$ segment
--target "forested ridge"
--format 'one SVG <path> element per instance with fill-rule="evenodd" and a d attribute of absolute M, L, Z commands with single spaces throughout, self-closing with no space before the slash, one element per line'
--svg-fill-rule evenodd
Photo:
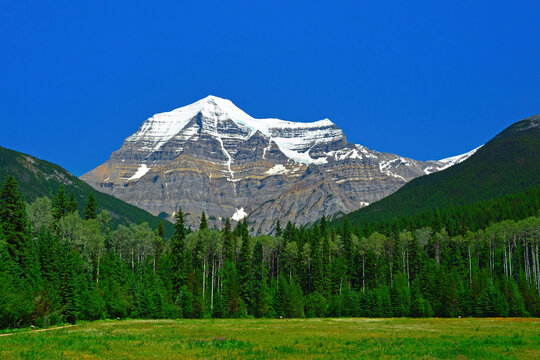
<path fill-rule="evenodd" d="M 19 190 L 28 202 L 33 201 L 39 197 L 47 197 L 52 198 L 59 190 L 63 186 L 68 197 L 74 198 L 81 213 L 83 209 L 84 201 L 92 192 L 99 203 L 101 208 L 107 210 L 111 216 L 111 225 L 116 226 L 120 224 L 127 225 L 132 222 L 146 222 L 156 227 L 161 220 L 146 211 L 107 194 L 100 192 L 94 192 L 93 188 L 89 185 L 58 165 L 34 157 L 29 155 L 5 148 L 0 146 L 0 183 L 4 182 L 10 174 L 16 177 L 19 182 Z M 165 221 L 163 225 L 168 236 L 172 235 L 173 227 L 169 221 Z"/>
<path fill-rule="evenodd" d="M 480 217 L 480 212 L 468 212 L 476 221 L 475 226 L 458 225 L 449 220 L 463 218 L 457 209 L 451 217 L 437 211 L 423 220 L 352 227 L 346 220 L 341 226 L 331 227 L 324 218 L 311 228 L 297 228 L 289 222 L 283 229 L 277 222 L 275 235 L 250 236 L 247 222 L 239 222 L 234 230 L 228 220 L 223 230 L 209 230 L 204 213 L 198 230 L 190 231 L 184 227 L 182 211 L 176 214 L 175 234 L 166 242 L 162 225 L 153 230 L 147 223 L 111 226 L 111 218 L 90 193 L 84 204 L 79 204 L 60 187 L 53 200 L 43 197 L 27 204 L 19 192 L 16 179 L 9 175 L 0 191 L 0 327 L 45 326 L 58 323 L 108 318 L 309 317 L 365 316 L 370 317 L 536 316 L 540 316 L 540 267 L 538 250 L 540 239 L 540 218 L 538 214 L 538 191 L 516 195 L 520 200 L 506 198 L 499 204 L 507 210 Z M 493 206 L 487 203 L 476 207 L 481 209 Z"/>
<path fill-rule="evenodd" d="M 515 123 L 503 131 L 479 149 L 465 161 L 438 172 L 416 178 L 407 183 L 396 192 L 376 202 L 342 217 L 341 222 L 346 218 L 354 225 L 376 221 L 392 221 L 397 218 L 409 217 L 433 211 L 437 208 L 442 209 L 449 207 L 465 206 L 476 203 L 495 199 L 527 190 L 540 185 L 540 115 L 535 115 Z"/>

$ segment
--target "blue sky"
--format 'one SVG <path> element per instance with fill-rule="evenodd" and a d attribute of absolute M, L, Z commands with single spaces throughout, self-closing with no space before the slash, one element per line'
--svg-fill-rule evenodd
<path fill-rule="evenodd" d="M 349 140 L 375 149 L 423 160 L 441 158 L 465 152 L 485 142 L 514 121 L 540 112 L 540 1 L 358 1 L 304 2 L 148 1 L 0 1 L 0 108 L 2 112 L 0 144 L 54 162 L 79 175 L 106 161 L 111 153 L 151 115 L 185 105 L 211 94 L 230 99 L 253 117 L 274 117 L 297 121 L 313 121 L 328 117 L 344 130 Z"/>

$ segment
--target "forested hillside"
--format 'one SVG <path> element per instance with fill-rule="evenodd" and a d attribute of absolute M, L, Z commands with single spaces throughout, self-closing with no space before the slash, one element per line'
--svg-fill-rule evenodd
<path fill-rule="evenodd" d="M 147 318 L 367 316 L 371 317 L 430 316 L 448 317 L 467 316 L 540 316 L 540 265 L 539 261 L 540 217 L 530 215 L 525 211 L 510 212 L 513 219 L 480 226 L 474 231 L 462 229 L 455 235 L 449 234 L 443 217 L 436 215 L 433 225 L 406 229 L 387 229 L 383 232 L 351 227 L 346 221 L 342 227 L 330 228 L 324 219 L 310 229 L 296 228 L 289 222 L 284 230 L 276 223 L 276 236 L 250 236 L 247 224 L 241 221 L 233 231 L 228 220 L 223 231 L 210 230 L 203 213 L 199 230 L 188 233 L 184 226 L 182 212 L 178 212 L 175 232 L 170 241 L 163 242 L 163 228 L 153 229 L 146 224 L 113 227 L 106 212 L 97 211 L 96 203 L 90 198 L 84 203 L 84 220 L 60 191 L 52 202 L 40 197 L 27 206 L 19 193 L 16 180 L 9 176 L 0 192 L 0 327 L 15 327 L 33 324 L 43 326 L 56 323 L 107 318 Z M 515 203 L 518 209 L 532 206 L 530 202 Z"/>
<path fill-rule="evenodd" d="M 377 221 L 390 221 L 400 217 L 406 217 L 432 211 L 437 208 L 441 210 L 446 208 L 466 205 L 524 191 L 540 185 L 540 115 L 535 115 L 514 124 L 502 132 L 482 147 L 468 159 L 445 170 L 414 179 L 406 184 L 395 193 L 368 206 L 345 216 L 338 221 L 342 221 L 346 218 L 354 225 Z"/>
<path fill-rule="evenodd" d="M 53 197 L 63 184 L 68 197 L 72 194 L 78 204 L 78 210 L 82 213 L 84 200 L 88 197 L 90 193 L 94 193 L 101 209 L 107 210 L 111 216 L 111 223 L 115 226 L 122 224 L 127 225 L 134 223 L 146 222 L 155 227 L 162 220 L 149 213 L 114 197 L 94 190 L 87 184 L 59 166 L 26 154 L 0 147 L 0 183 L 3 183 L 10 173 L 18 179 L 20 192 L 24 195 L 26 201 L 33 201 L 39 197 Z M 165 220 L 164 226 L 169 237 L 172 233 L 173 225 Z"/>

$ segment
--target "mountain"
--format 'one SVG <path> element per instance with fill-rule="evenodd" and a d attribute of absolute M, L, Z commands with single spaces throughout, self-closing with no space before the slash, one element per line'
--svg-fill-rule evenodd
<path fill-rule="evenodd" d="M 161 219 L 143 210 L 107 194 L 102 193 L 93 189 L 86 183 L 59 166 L 26 154 L 0 147 L 0 184 L 4 182 L 8 174 L 12 174 L 18 182 L 19 189 L 27 202 L 32 202 L 38 197 L 46 196 L 52 199 L 61 185 L 65 185 L 67 196 L 73 191 L 77 198 L 79 210 L 82 212 L 89 193 L 93 192 L 97 200 L 100 209 L 107 210 L 111 215 L 112 225 L 147 222 L 152 228 L 156 228 Z M 171 235 L 175 227 L 168 221 L 163 221 L 167 235 Z"/>
<path fill-rule="evenodd" d="M 234 105 L 231 101 L 213 96 L 209 96 L 190 105 L 168 112 L 157 114 L 143 122 L 137 132 L 127 138 L 119 150 L 113 152 L 109 160 L 80 178 L 94 187 L 155 214 L 171 219 L 180 206 L 187 215 L 186 223 L 196 226 L 203 211 L 207 213 L 211 226 L 220 226 L 226 217 L 238 220 L 247 215 L 253 232 L 262 233 L 271 231 L 278 219 L 284 222 L 290 220 L 300 225 L 313 222 L 324 214 L 328 217 L 350 212 L 393 193 L 411 179 L 448 167 L 450 162 L 418 161 L 387 153 L 381 153 L 347 141 L 344 132 L 328 119 L 308 123 L 294 122 L 275 119 L 255 119 Z"/>
<path fill-rule="evenodd" d="M 351 223 L 358 224 L 366 222 L 393 220 L 398 217 L 409 216 L 436 209 L 442 209 L 446 207 L 472 204 L 479 201 L 494 199 L 510 194 L 514 194 L 528 190 L 540 185 L 540 115 L 536 115 L 517 122 L 503 131 L 460 163 L 442 171 L 412 180 L 392 195 L 346 216 Z M 441 162 L 451 162 L 457 159 L 450 158 Z"/>

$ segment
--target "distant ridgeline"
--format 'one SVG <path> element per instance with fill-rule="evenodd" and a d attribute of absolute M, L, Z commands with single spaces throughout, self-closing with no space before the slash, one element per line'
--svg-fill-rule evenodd
<path fill-rule="evenodd" d="M 0 183 L 3 183 L 9 174 L 13 175 L 19 183 L 19 189 L 26 201 L 31 202 L 37 198 L 45 196 L 52 199 L 63 184 L 68 197 L 73 192 L 78 204 L 78 209 L 82 214 L 84 203 L 90 193 L 94 193 L 101 210 L 106 210 L 110 213 L 112 225 L 147 222 L 152 228 L 156 228 L 161 219 L 143 210 L 107 194 L 95 190 L 90 186 L 58 165 L 12 150 L 7 149 L 0 146 Z M 163 220 L 166 233 L 170 236 L 173 230 L 172 223 Z"/>
<path fill-rule="evenodd" d="M 441 216 L 451 234 L 456 234 L 485 227 L 490 222 L 505 219 L 518 219 L 533 215 L 538 208 L 538 186 L 540 186 L 540 115 L 535 115 L 513 124 L 479 149 L 464 162 L 439 172 L 414 179 L 393 194 L 359 210 L 342 217 L 333 223 L 338 224 L 348 221 L 355 227 L 365 228 L 364 232 L 368 232 L 372 229 L 384 230 L 390 228 L 405 229 L 434 224 L 436 216 Z"/>

